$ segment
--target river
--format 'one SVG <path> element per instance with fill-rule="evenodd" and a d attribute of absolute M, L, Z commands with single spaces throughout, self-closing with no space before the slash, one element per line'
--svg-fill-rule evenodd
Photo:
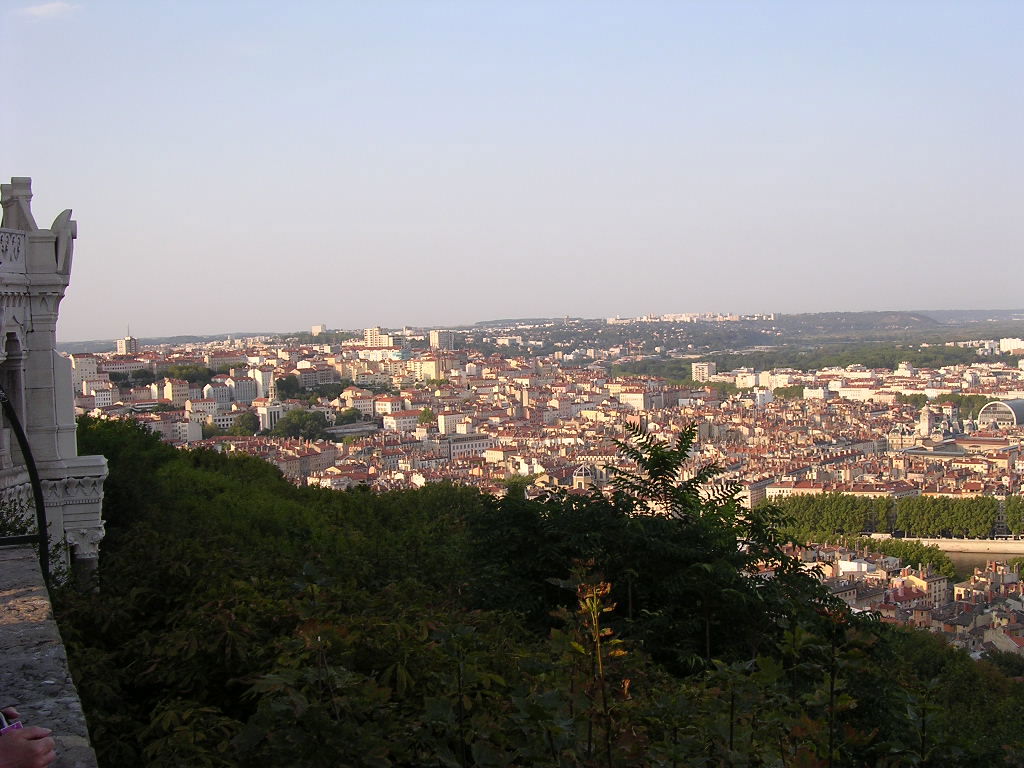
<path fill-rule="evenodd" d="M 986 562 L 993 560 L 1007 562 L 1015 558 L 1021 557 L 1021 553 L 993 552 L 946 552 L 954 564 L 958 575 L 961 579 L 965 579 L 972 574 L 975 567 L 984 567 Z"/>

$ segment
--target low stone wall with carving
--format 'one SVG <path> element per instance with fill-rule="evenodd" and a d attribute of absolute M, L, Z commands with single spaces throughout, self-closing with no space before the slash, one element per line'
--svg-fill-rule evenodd
<path fill-rule="evenodd" d="M 42 578 L 37 557 L 31 547 L 0 548 L 0 706 L 16 705 L 26 725 L 38 725 L 52 729 L 57 745 L 58 760 L 53 764 L 59 768 L 96 768 L 96 758 L 89 742 L 86 722 L 77 692 L 69 672 L 66 655 Z"/>
<path fill-rule="evenodd" d="M 1002 554 L 1009 553 L 1024 555 L 1024 540 L 998 539 L 913 539 L 908 536 L 908 540 L 913 540 L 925 545 L 932 545 L 947 552 L 974 553 L 998 553 Z"/>

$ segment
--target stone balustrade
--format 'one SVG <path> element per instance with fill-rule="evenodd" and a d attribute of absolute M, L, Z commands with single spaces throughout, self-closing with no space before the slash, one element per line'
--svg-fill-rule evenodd
<path fill-rule="evenodd" d="M 96 758 L 89 741 L 86 722 L 75 686 L 70 674 L 64 646 L 52 613 L 51 605 L 34 550 L 29 546 L 0 548 L 0 707 L 15 704 L 25 725 L 38 725 L 52 729 L 57 745 L 56 768 L 97 768 Z"/>

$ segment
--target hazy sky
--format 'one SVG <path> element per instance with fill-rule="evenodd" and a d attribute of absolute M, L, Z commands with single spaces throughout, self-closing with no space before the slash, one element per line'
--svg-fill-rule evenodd
<path fill-rule="evenodd" d="M 580 315 L 589 317 L 695 311 L 800 311 L 933 308 L 1016 308 L 1024 306 L 1024 3 L 908 1 L 792 2 L 571 2 L 507 0 L 375 2 L 0 2 L 0 48 L 5 63 L 0 176 L 33 176 L 35 218 L 45 227 L 62 208 L 71 207 L 80 225 L 72 281 L 61 311 L 60 340 L 142 336 L 309 328 L 459 324 L 500 317 Z"/>

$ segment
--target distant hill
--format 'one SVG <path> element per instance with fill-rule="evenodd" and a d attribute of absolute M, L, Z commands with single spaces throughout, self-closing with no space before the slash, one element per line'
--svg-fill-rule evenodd
<path fill-rule="evenodd" d="M 923 313 L 899 311 L 883 311 L 879 312 L 847 312 L 813 313 L 776 316 L 775 325 L 786 330 L 801 330 L 822 332 L 837 331 L 846 332 L 853 331 L 928 330 L 938 327 L 939 321 Z"/>
<path fill-rule="evenodd" d="M 1024 321 L 1024 309 L 1016 309 L 1012 310 L 925 310 L 920 313 L 933 318 L 941 323 L 956 325 L 978 322 L 1003 322 Z"/>
<path fill-rule="evenodd" d="M 1024 309 L 1002 310 L 959 310 L 882 311 L 776 314 L 773 320 L 744 321 L 738 324 L 707 323 L 685 324 L 691 334 L 698 329 L 745 328 L 755 334 L 770 326 L 772 331 L 778 331 L 779 341 L 788 338 L 801 343 L 814 338 L 852 338 L 858 340 L 869 340 L 876 333 L 879 339 L 899 337 L 906 338 L 920 334 L 929 340 L 938 333 L 947 334 L 955 327 L 971 334 L 981 333 L 995 336 L 1020 333 L 1015 324 L 1024 323 Z M 463 330 L 509 328 L 519 326 L 604 326 L 604 318 L 559 317 L 505 318 L 479 321 L 470 326 L 458 326 Z M 245 332 L 139 338 L 140 344 L 149 347 L 162 344 L 175 345 L 223 340 L 229 337 L 278 336 L 304 336 L 306 332 L 286 331 Z M 111 339 L 59 343 L 56 349 L 67 354 L 107 352 L 114 350 L 115 342 Z M 714 341 L 714 346 L 744 346 L 741 338 Z"/>
<path fill-rule="evenodd" d="M 115 345 L 111 340 L 92 340 L 87 341 L 60 343 L 56 344 L 56 349 L 60 352 L 69 354 L 100 353 L 114 351 Z"/>
<path fill-rule="evenodd" d="M 563 323 L 567 321 L 578 321 L 584 318 L 570 317 L 561 316 L 563 317 L 543 318 L 528 318 L 500 319 L 480 321 L 474 323 L 474 327 L 505 327 L 521 325 L 540 325 L 552 323 Z"/>

